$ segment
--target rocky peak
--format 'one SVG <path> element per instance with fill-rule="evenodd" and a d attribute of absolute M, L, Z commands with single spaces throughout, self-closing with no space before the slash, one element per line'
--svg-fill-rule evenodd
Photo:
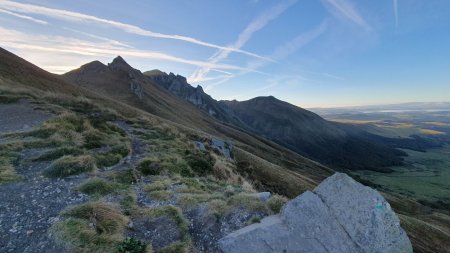
<path fill-rule="evenodd" d="M 120 56 L 115 57 L 117 58 L 112 59 L 114 60 L 109 64 L 108 63 L 108 67 L 114 70 L 118 70 L 129 71 L 134 69 Z"/>
<path fill-rule="evenodd" d="M 102 63 L 99 61 L 95 61 L 91 62 L 81 66 L 78 70 L 84 73 L 90 73 L 88 72 L 96 73 L 104 71 L 107 69 L 107 66 Z"/>

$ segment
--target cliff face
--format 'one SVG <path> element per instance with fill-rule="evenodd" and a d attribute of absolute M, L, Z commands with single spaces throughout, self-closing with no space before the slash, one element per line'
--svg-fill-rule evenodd
<path fill-rule="evenodd" d="M 245 128 L 245 124 L 237 117 L 224 105 L 215 100 L 205 92 L 200 85 L 196 87 L 191 86 L 187 81 L 185 77 L 171 73 L 167 74 L 158 70 L 143 72 L 148 78 L 173 94 L 187 101 L 208 114 L 214 118 L 226 123 L 230 123 L 242 128 Z"/>

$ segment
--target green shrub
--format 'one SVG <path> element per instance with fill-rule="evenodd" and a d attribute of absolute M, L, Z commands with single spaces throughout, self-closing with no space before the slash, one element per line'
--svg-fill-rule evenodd
<path fill-rule="evenodd" d="M 147 245 L 143 242 L 139 240 L 137 240 L 133 238 L 127 237 L 122 242 L 118 244 L 117 249 L 119 253 L 145 253 L 147 248 Z"/>
<path fill-rule="evenodd" d="M 116 191 L 119 187 L 116 183 L 114 183 L 108 182 L 102 179 L 96 178 L 92 178 L 94 179 L 90 179 L 79 186 L 78 189 L 81 192 L 90 195 L 105 195 Z"/>
<path fill-rule="evenodd" d="M 78 156 L 74 156 L 68 155 L 70 156 L 64 156 L 55 161 L 44 171 L 44 175 L 51 178 L 61 178 L 73 175 L 81 174 L 81 173 L 93 171 L 96 167 L 95 165 L 95 161 L 93 157 L 89 155 Z"/>
<path fill-rule="evenodd" d="M 206 154 L 199 153 L 195 154 L 189 155 L 185 158 L 188 164 L 197 175 L 203 176 L 209 174 L 213 171 L 213 163 L 212 159 L 209 154 Z"/>

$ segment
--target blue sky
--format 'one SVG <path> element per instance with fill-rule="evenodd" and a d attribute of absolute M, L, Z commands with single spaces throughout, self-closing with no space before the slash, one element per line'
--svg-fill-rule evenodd
<path fill-rule="evenodd" d="M 200 0 L 143 1 L 66 0 L 0 0 L 0 46 L 7 49 L 53 73 L 63 73 L 90 61 L 97 60 L 107 63 L 120 54 L 133 66 L 143 71 L 157 69 L 186 76 L 194 86 L 200 85 L 216 99 L 231 99 L 244 100 L 257 96 L 273 95 L 301 107 L 325 107 L 429 101 L 450 101 L 450 6 L 450 0 L 233 0 L 226 1 Z"/>

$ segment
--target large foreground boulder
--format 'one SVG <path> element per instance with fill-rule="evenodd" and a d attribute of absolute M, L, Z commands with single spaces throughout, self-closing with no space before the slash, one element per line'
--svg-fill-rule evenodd
<path fill-rule="evenodd" d="M 389 204 L 377 191 L 362 185 L 343 173 L 337 173 L 322 182 L 313 192 L 308 191 L 287 203 L 279 214 L 267 217 L 258 224 L 254 224 L 234 232 L 221 239 L 218 244 L 224 253 L 278 252 L 282 253 L 299 252 L 335 252 L 350 253 L 354 252 L 369 253 L 406 253 L 412 252 L 412 246 L 406 234 L 400 226 L 399 219 L 392 210 Z"/>

